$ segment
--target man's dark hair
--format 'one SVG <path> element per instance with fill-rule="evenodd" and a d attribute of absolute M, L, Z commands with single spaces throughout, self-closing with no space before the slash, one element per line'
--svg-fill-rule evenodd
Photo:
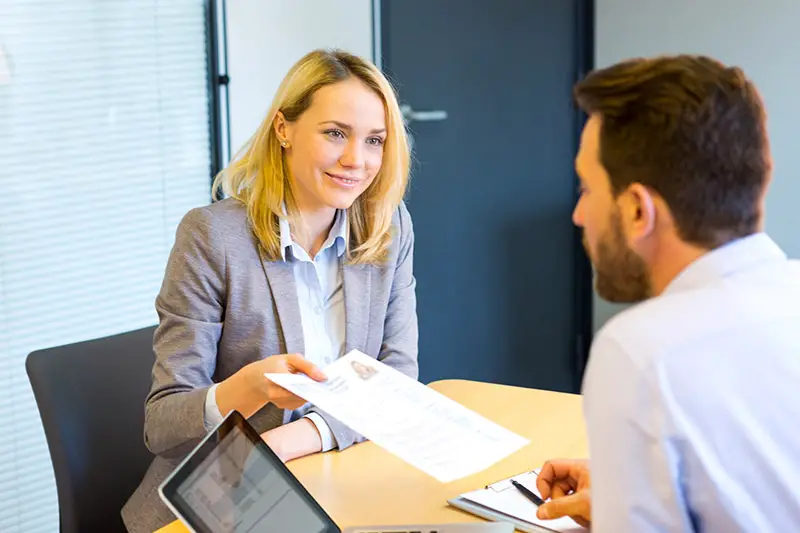
<path fill-rule="evenodd" d="M 680 237 L 685 241 L 708 248 L 713 248 L 757 231 L 761 217 L 761 202 L 770 176 L 771 166 L 763 103 L 754 85 L 739 68 L 726 66 L 708 57 L 679 55 L 644 59 L 632 59 L 592 73 L 576 85 L 574 92 L 578 104 L 584 111 L 601 116 L 600 159 L 610 178 L 612 192 L 617 196 L 633 183 L 639 183 L 653 190 L 665 199 L 674 217 Z"/>

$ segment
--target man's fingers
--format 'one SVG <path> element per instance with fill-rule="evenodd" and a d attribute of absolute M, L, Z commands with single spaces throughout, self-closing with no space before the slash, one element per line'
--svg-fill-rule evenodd
<path fill-rule="evenodd" d="M 576 519 L 583 520 L 590 520 L 590 508 L 587 493 L 581 492 L 551 500 L 538 508 L 537 514 L 538 518 L 545 520 L 554 519 L 566 516 Z"/>
<path fill-rule="evenodd" d="M 551 491 L 551 485 L 546 481 L 540 478 L 537 478 L 536 484 L 538 492 L 544 500 L 548 499 L 552 496 Z"/>
<path fill-rule="evenodd" d="M 570 470 L 575 460 L 550 460 L 544 464 L 537 478 L 537 488 L 544 499 L 551 497 L 551 491 L 554 484 L 559 483 L 563 488 L 563 483 L 567 483 L 569 488 Z"/>
<path fill-rule="evenodd" d="M 552 493 L 548 498 L 555 499 L 562 498 L 566 496 L 571 492 L 568 487 L 566 490 L 561 484 L 555 484 L 552 488 Z"/>
<path fill-rule="evenodd" d="M 573 483 L 572 480 L 560 480 L 555 483 L 561 490 L 564 495 L 568 495 L 576 489 L 576 484 Z"/>
<path fill-rule="evenodd" d="M 536 481 L 538 491 L 545 500 L 551 497 L 551 489 L 553 485 L 557 480 L 554 465 L 554 461 L 548 461 L 542 467 Z"/>

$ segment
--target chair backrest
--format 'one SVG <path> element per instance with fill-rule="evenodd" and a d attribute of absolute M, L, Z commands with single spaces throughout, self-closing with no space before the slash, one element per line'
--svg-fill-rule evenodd
<path fill-rule="evenodd" d="M 126 532 L 120 516 L 121 508 L 141 481 L 153 457 L 144 445 L 143 432 L 145 399 L 150 387 L 154 357 L 152 348 L 154 328 L 150 327 L 120 335 L 33 352 L 27 358 L 26 367 L 43 424 L 54 470 L 59 504 L 61 533 L 74 533 L 92 531 L 108 533 Z"/>

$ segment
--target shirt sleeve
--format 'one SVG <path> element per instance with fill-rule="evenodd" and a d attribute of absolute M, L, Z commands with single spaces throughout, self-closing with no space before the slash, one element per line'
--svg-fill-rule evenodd
<path fill-rule="evenodd" d="M 305 415 L 316 427 L 320 435 L 322 443 L 322 452 L 326 452 L 332 450 L 337 446 L 335 438 L 331 429 L 322 417 L 318 413 L 312 412 Z"/>
<path fill-rule="evenodd" d="M 204 409 L 204 421 L 206 432 L 209 432 L 221 422 L 222 422 L 223 418 L 216 402 L 215 392 L 218 384 L 213 384 L 208 390 L 206 397 Z"/>
<path fill-rule="evenodd" d="M 215 393 L 218 383 L 209 388 L 205 401 L 204 420 L 206 431 L 209 432 L 224 419 L 223 418 L 216 402 Z M 316 413 L 309 413 L 304 417 L 309 419 L 315 426 L 321 436 L 322 444 L 322 452 L 330 451 L 336 447 L 336 440 L 331 430 L 322 418 Z"/>
<path fill-rule="evenodd" d="M 614 533 L 633 530 L 639 533 L 694 532 L 686 504 L 681 479 L 681 460 L 679 444 L 669 426 L 667 409 L 658 385 L 662 381 L 657 364 L 650 363 L 645 353 L 638 360 L 631 357 L 618 341 L 600 333 L 594 342 L 583 388 L 584 405 L 591 461 L 592 491 L 592 533 Z"/>

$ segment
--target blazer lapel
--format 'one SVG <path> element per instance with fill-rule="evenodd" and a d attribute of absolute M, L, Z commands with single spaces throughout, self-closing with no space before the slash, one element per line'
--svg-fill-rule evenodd
<path fill-rule="evenodd" d="M 303 335 L 302 324 L 292 263 L 284 261 L 267 261 L 262 258 L 262 262 L 277 312 L 284 338 L 286 353 L 295 353 L 304 354 L 305 349 Z"/>
<path fill-rule="evenodd" d="M 371 268 L 366 265 L 353 265 L 347 264 L 342 267 L 343 271 L 343 285 L 346 321 L 345 354 L 356 349 L 374 357 L 379 354 L 368 354 L 366 346 L 368 337 L 370 302 L 370 294 Z"/>

